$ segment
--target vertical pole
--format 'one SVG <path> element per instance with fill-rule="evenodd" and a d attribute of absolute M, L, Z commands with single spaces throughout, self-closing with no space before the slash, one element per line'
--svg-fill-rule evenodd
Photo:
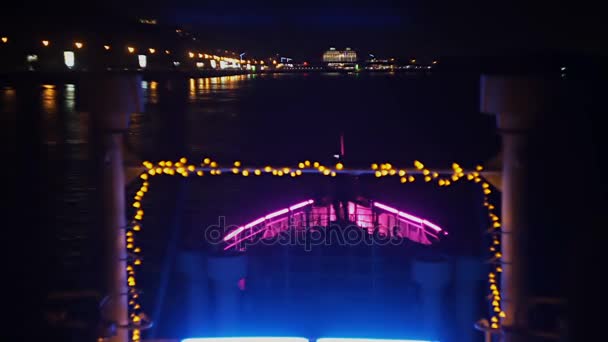
<path fill-rule="evenodd" d="M 79 89 L 82 109 L 91 113 L 99 141 L 96 143 L 101 146 L 102 170 L 102 234 L 104 246 L 104 289 L 109 299 L 104 310 L 104 318 L 120 326 L 125 326 L 129 324 L 128 313 L 128 293 L 126 267 L 126 260 L 127 256 L 125 234 L 126 224 L 125 201 L 125 185 L 123 159 L 123 150 L 124 134 L 128 128 L 129 114 L 142 110 L 141 97 L 141 80 L 140 76 L 97 74 L 90 74 L 81 80 Z M 127 342 L 129 338 L 129 330 L 119 327 L 116 334 L 109 339 L 110 342 Z"/>
<path fill-rule="evenodd" d="M 107 318 L 121 326 L 128 325 L 128 289 L 127 285 L 126 264 L 127 253 L 125 243 L 126 216 L 125 211 L 125 188 L 122 150 L 123 132 L 110 130 L 104 132 L 103 139 L 104 148 L 103 193 L 104 240 L 106 261 L 105 265 L 106 281 L 106 287 L 110 298 L 106 312 Z M 128 341 L 128 331 L 124 329 L 117 329 L 117 335 L 109 340 L 113 342 L 119 342 Z"/>
<path fill-rule="evenodd" d="M 552 86 L 544 79 L 521 76 L 485 76 L 481 77 L 481 111 L 496 115 L 497 127 L 502 135 L 503 174 L 502 181 L 502 226 L 501 243 L 503 270 L 501 277 L 502 306 L 506 316 L 501 323 L 506 329 L 504 337 L 507 342 L 522 341 L 522 337 L 513 331 L 526 329 L 527 322 L 525 309 L 529 287 L 527 265 L 529 260 L 527 239 L 530 233 L 528 225 L 527 182 L 529 175 L 526 152 L 528 148 L 528 135 L 547 111 L 551 101 L 550 93 Z"/>

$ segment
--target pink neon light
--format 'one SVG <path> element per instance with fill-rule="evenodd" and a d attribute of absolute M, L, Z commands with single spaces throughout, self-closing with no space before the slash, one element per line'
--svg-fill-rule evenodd
<path fill-rule="evenodd" d="M 314 203 L 314 200 L 308 200 L 296 204 L 289 207 L 290 208 L 285 208 L 269 214 L 264 217 L 259 218 L 245 225 L 238 228 L 226 235 L 222 240 L 227 241 L 244 231 L 245 229 L 249 229 L 267 220 L 284 214 L 290 211 L 296 210 L 310 204 Z"/>
<path fill-rule="evenodd" d="M 396 214 L 399 216 L 406 218 L 415 222 L 420 223 L 427 226 L 436 231 L 442 231 L 442 228 L 433 223 L 429 221 L 410 214 L 404 213 L 406 212 L 399 211 L 396 209 L 377 202 L 374 202 L 374 206 L 378 207 L 389 212 Z"/>
<path fill-rule="evenodd" d="M 438 232 L 443 230 L 440 227 L 433 223 L 426 220 L 423 220 L 423 224 L 424 224 Z"/>
<path fill-rule="evenodd" d="M 408 219 L 418 223 L 422 223 L 424 220 L 412 215 L 408 214 L 404 212 L 399 211 L 398 214 L 400 216 Z"/>
<path fill-rule="evenodd" d="M 374 202 L 374 206 L 378 207 L 389 212 L 396 214 L 398 214 L 399 211 L 398 210 L 380 203 L 376 202 Z"/>
<path fill-rule="evenodd" d="M 245 228 L 250 228 L 263 222 L 266 219 L 263 217 L 261 218 L 260 218 L 252 222 L 247 224 L 246 226 L 245 224 Z"/>
<path fill-rule="evenodd" d="M 232 238 L 237 235 L 241 232 L 246 229 L 244 226 L 243 226 L 236 229 L 225 236 L 223 240 L 226 241 Z"/>
<path fill-rule="evenodd" d="M 267 220 L 281 215 L 286 213 L 290 210 L 287 208 L 283 208 L 285 209 L 282 209 L 272 213 L 265 216 L 265 220 L 266 218 Z"/>
<path fill-rule="evenodd" d="M 298 209 L 314 202 L 313 200 L 308 200 L 291 206 L 290 205 L 289 210 L 292 211 Z"/>

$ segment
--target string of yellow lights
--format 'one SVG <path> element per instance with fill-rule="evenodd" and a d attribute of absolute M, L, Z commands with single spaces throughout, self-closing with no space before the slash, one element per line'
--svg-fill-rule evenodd
<path fill-rule="evenodd" d="M 192 59 L 198 58 L 199 59 L 206 59 L 220 61 L 225 61 L 231 63 L 258 64 L 264 64 L 263 61 L 255 59 L 249 59 L 243 60 L 236 58 L 211 54 L 202 51 L 190 49 L 186 51 L 185 55 Z M 129 54 L 133 54 L 137 52 L 153 55 L 162 50 L 166 55 L 171 55 L 174 53 L 170 49 L 166 49 L 151 47 L 138 47 L 132 44 L 125 45 L 123 50 Z M 79 50 L 84 48 L 91 47 L 81 40 L 77 40 L 68 45 L 62 43 L 66 50 L 70 45 Z M 44 39 L 34 44 L 39 44 L 44 48 L 51 48 L 55 45 L 48 39 Z M 99 48 L 108 51 L 115 50 L 116 46 L 109 43 L 99 45 Z M 0 42 L 4 45 L 12 45 L 8 43 L 13 41 L 7 36 L 0 36 Z M 120 52 L 121 47 L 118 48 Z"/>
<path fill-rule="evenodd" d="M 506 317 L 501 305 L 501 297 L 499 279 L 502 268 L 502 256 L 500 248 L 500 218 L 496 213 L 496 207 L 491 201 L 490 196 L 492 192 L 490 184 L 483 179 L 481 173 L 483 166 L 477 166 L 475 170 L 465 171 L 458 163 L 453 163 L 450 170 L 432 170 L 419 161 L 413 161 L 414 168 L 395 168 L 391 163 L 372 163 L 369 169 L 347 169 L 342 162 L 338 162 L 332 167 L 326 166 L 317 161 L 306 160 L 298 163 L 296 167 L 274 167 L 269 165 L 262 167 L 244 167 L 241 161 L 234 161 L 231 167 L 220 167 L 218 163 L 210 158 L 204 158 L 198 166 L 188 162 L 187 158 L 183 157 L 176 161 L 160 161 L 155 164 L 148 161 L 142 162 L 146 170 L 139 176 L 141 185 L 133 198 L 132 206 L 135 210 L 132 223 L 126 233 L 126 248 L 133 256 L 129 261 L 126 270 L 128 278 L 130 318 L 134 327 L 141 327 L 144 316 L 139 301 L 139 292 L 135 289 L 136 283 L 136 277 L 135 268 L 142 265 L 142 261 L 140 257 L 141 248 L 136 246 L 135 237 L 141 230 L 144 216 L 143 201 L 145 195 L 149 190 L 151 178 L 160 175 L 203 176 L 207 174 L 214 176 L 225 174 L 239 175 L 244 177 L 270 175 L 278 177 L 286 176 L 293 177 L 298 177 L 306 173 L 317 173 L 325 176 L 334 177 L 341 173 L 373 174 L 377 178 L 389 176 L 398 177 L 401 183 L 412 183 L 417 180 L 416 176 L 420 176 L 425 183 L 436 184 L 441 187 L 448 187 L 463 180 L 479 184 L 484 196 L 483 204 L 487 209 L 490 222 L 491 243 L 489 248 L 492 255 L 491 262 L 493 269 L 488 275 L 489 293 L 488 298 L 492 306 L 490 322 L 490 329 L 500 329 L 501 318 Z M 132 341 L 141 341 L 141 329 L 135 328 L 131 336 Z"/>

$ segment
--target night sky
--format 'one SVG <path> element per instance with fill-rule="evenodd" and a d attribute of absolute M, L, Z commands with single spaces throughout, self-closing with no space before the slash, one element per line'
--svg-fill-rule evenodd
<path fill-rule="evenodd" d="M 606 28 L 599 5 L 584 1 L 568 2 L 566 6 L 560 2 L 516 1 L 331 1 L 301 0 L 276 2 L 232 0 L 228 1 L 196 1 L 174 0 L 123 1 L 109 0 L 95 4 L 62 2 L 61 7 L 46 8 L 28 3 L 26 8 L 4 11 L 8 21 L 24 17 L 39 23 L 41 18 L 61 22 L 79 20 L 85 21 L 116 16 L 132 17 L 145 16 L 158 18 L 161 24 L 179 25 L 199 32 L 199 36 L 211 46 L 260 54 L 278 53 L 299 58 L 317 56 L 330 45 L 339 48 L 348 46 L 365 53 L 369 52 L 389 57 L 416 57 L 490 55 L 543 50 L 555 50 L 605 54 L 606 50 L 602 33 Z"/>

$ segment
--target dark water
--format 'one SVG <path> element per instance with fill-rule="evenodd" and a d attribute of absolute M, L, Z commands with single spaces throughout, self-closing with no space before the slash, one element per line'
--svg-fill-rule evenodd
<path fill-rule="evenodd" d="M 446 77 L 397 74 L 346 75 L 342 74 L 277 74 L 235 76 L 203 79 L 145 80 L 142 84 L 145 101 L 145 112 L 132 114 L 127 141 L 127 162 L 134 164 L 147 160 L 175 159 L 184 156 L 196 161 L 208 156 L 226 164 L 236 160 L 258 165 L 294 165 L 305 159 L 327 162 L 339 151 L 339 136 L 342 131 L 345 137 L 347 164 L 365 166 L 372 162 L 389 161 L 395 165 L 410 166 L 417 159 L 432 167 L 449 167 L 454 160 L 468 167 L 483 163 L 495 154 L 497 146 L 494 118 L 480 114 L 478 108 L 478 77 Z M 88 113 L 78 111 L 78 85 L 61 83 L 43 84 L 6 83 L 0 89 L 0 112 L 4 118 L 24 117 L 34 128 L 34 146 L 48 172 L 41 177 L 49 241 L 46 265 L 53 275 L 49 281 L 51 290 L 99 289 L 98 178 L 95 149 L 92 145 Z M 185 322 L 168 318 L 180 315 L 180 291 L 179 265 L 167 261 L 174 240 L 178 252 L 202 247 L 201 227 L 215 223 L 218 216 L 226 216 L 228 223 L 238 224 L 285 205 L 328 190 L 331 185 L 326 179 L 294 180 L 248 180 L 225 177 L 195 181 L 172 179 L 157 180 L 145 202 L 146 224 L 140 239 L 146 265 L 139 274 L 141 287 L 147 292 L 142 302 L 149 313 L 153 313 L 160 294 L 165 301 L 162 316 L 168 323 L 159 325 L 157 335 L 174 336 L 187 328 Z M 481 230 L 483 223 L 479 193 L 464 186 L 456 186 L 447 190 L 414 185 L 406 189 L 395 180 L 377 182 L 373 179 L 363 179 L 361 192 L 430 218 L 448 229 L 454 238 L 446 243 L 448 253 L 463 255 L 480 255 L 482 249 Z M 163 273 L 169 269 L 174 275 L 163 287 Z"/>

